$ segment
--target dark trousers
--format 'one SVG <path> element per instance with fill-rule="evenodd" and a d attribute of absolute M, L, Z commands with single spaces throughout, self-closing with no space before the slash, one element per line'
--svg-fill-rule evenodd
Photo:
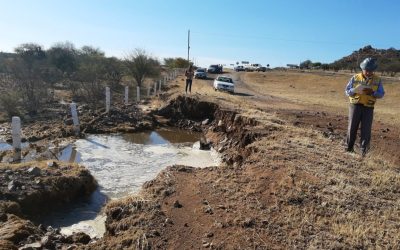
<path fill-rule="evenodd" d="M 189 92 L 191 93 L 192 79 L 186 79 L 186 85 L 185 92 L 187 93 L 189 87 Z"/>
<path fill-rule="evenodd" d="M 374 109 L 369 107 L 365 107 L 364 105 L 354 104 L 350 104 L 349 109 L 349 121 L 347 135 L 347 151 L 353 151 L 358 129 L 361 123 L 361 129 L 360 148 L 363 155 L 368 151 L 371 137 L 371 133 L 373 117 L 373 113 Z"/>

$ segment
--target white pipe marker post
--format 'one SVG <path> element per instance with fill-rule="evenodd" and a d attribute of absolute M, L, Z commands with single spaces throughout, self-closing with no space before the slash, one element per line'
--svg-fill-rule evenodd
<path fill-rule="evenodd" d="M 161 92 L 162 84 L 162 80 L 159 80 L 159 92 Z"/>
<path fill-rule="evenodd" d="M 106 87 L 106 112 L 108 113 L 110 109 L 110 101 L 111 103 L 110 96 L 110 88 L 108 87 Z"/>
<path fill-rule="evenodd" d="M 79 135 L 80 131 L 79 121 L 77 112 L 77 108 L 76 103 L 71 103 L 70 105 L 71 109 L 71 113 L 73 121 L 74 128 L 76 136 L 77 135 Z"/>
<path fill-rule="evenodd" d="M 137 102 L 140 102 L 140 88 L 141 87 L 137 86 Z"/>
<path fill-rule="evenodd" d="M 128 99 L 129 87 L 127 86 L 125 86 L 125 105 L 128 105 Z"/>
<path fill-rule="evenodd" d="M 153 92 L 154 96 L 156 96 L 157 92 L 157 82 L 154 82 L 154 94 Z"/>
<path fill-rule="evenodd" d="M 12 135 L 13 147 L 15 151 L 21 151 L 21 122 L 20 117 L 16 116 L 13 116 L 12 119 Z"/>

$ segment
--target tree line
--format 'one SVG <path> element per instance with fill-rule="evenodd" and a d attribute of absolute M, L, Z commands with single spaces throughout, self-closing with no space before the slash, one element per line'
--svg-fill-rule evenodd
<path fill-rule="evenodd" d="M 95 109 L 104 99 L 104 90 L 107 85 L 114 91 L 122 91 L 124 86 L 135 84 L 140 87 L 149 79 L 156 79 L 160 77 L 163 71 L 174 68 L 187 67 L 188 61 L 182 58 L 165 58 L 163 67 L 159 60 L 151 56 L 144 49 L 135 49 L 122 59 L 114 57 L 106 57 L 104 52 L 98 48 L 91 46 L 84 46 L 77 49 L 72 42 L 59 42 L 46 50 L 40 45 L 33 43 L 22 44 L 15 48 L 13 53 L 0 53 L 0 105 L 9 116 L 18 115 L 22 112 L 26 112 L 31 115 L 35 115 L 45 104 L 53 100 L 55 89 L 61 89 L 69 92 L 73 100 L 85 102 Z"/>

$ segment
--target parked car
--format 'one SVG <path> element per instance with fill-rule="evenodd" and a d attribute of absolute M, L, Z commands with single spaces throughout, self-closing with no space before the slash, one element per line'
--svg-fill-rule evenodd
<path fill-rule="evenodd" d="M 206 69 L 202 68 L 199 68 L 195 70 L 194 74 L 194 78 L 207 79 L 207 76 Z"/>
<path fill-rule="evenodd" d="M 263 66 L 260 66 L 258 67 L 254 70 L 259 71 L 266 72 L 267 68 Z"/>
<path fill-rule="evenodd" d="M 245 71 L 245 70 L 244 66 L 240 65 L 237 66 L 236 67 L 235 65 L 234 70 L 238 72 L 239 71 Z"/>
<path fill-rule="evenodd" d="M 233 79 L 228 76 L 223 75 L 219 76 L 215 79 L 213 84 L 214 90 L 218 90 L 225 91 L 232 93 L 234 93 L 234 84 Z"/>
<path fill-rule="evenodd" d="M 207 71 L 209 73 L 216 73 L 214 74 L 222 73 L 223 71 L 222 65 L 210 65 Z"/>
<path fill-rule="evenodd" d="M 245 65 L 244 68 L 245 71 L 248 72 L 253 72 L 255 68 L 251 65 Z"/>

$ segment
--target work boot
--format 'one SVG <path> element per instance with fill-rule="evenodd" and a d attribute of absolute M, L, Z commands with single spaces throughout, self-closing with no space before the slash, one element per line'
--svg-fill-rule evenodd
<path fill-rule="evenodd" d="M 366 155 L 368 150 L 366 149 L 361 149 L 361 153 L 362 157 L 365 157 Z"/>

